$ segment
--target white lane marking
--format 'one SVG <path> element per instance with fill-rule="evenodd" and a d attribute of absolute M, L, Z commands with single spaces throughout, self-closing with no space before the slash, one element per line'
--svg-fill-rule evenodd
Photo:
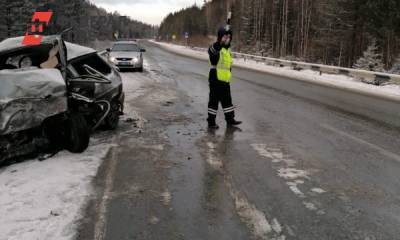
<path fill-rule="evenodd" d="M 322 194 L 322 193 L 326 193 L 326 191 L 320 188 L 312 188 L 311 191 L 315 193 Z"/>
<path fill-rule="evenodd" d="M 159 144 L 157 145 L 145 145 L 141 147 L 144 148 L 149 149 L 151 150 L 155 150 L 162 151 L 164 150 L 164 146 L 163 144 Z"/>
<path fill-rule="evenodd" d="M 271 225 L 272 229 L 277 233 L 281 233 L 282 231 L 282 227 L 281 225 L 276 218 L 274 218 Z"/>
<path fill-rule="evenodd" d="M 110 163 L 109 168 L 107 172 L 105 183 L 105 187 L 103 195 L 101 199 L 97 216 L 97 218 L 94 229 L 94 239 L 98 240 L 102 240 L 105 239 L 106 233 L 106 224 L 107 220 L 106 217 L 107 207 L 108 201 L 112 194 L 112 190 L 114 185 L 114 178 L 116 170 L 117 160 L 117 151 L 116 147 L 111 149 Z M 117 137 L 114 137 L 113 142 L 116 142 Z"/>
<path fill-rule="evenodd" d="M 215 169 L 221 169 L 223 166 L 223 164 L 221 160 L 214 154 L 215 152 L 216 146 L 215 144 L 211 142 L 207 142 L 207 145 L 209 150 L 207 153 L 207 159 L 206 159 L 208 164 Z"/>
<path fill-rule="evenodd" d="M 274 163 L 279 163 L 283 162 L 286 163 L 287 166 L 291 167 L 295 165 L 296 163 L 294 160 L 286 158 L 280 148 L 268 148 L 266 144 L 251 144 L 252 147 L 257 151 L 259 155 L 270 159 Z"/>
<path fill-rule="evenodd" d="M 334 132 L 338 134 L 346 137 L 361 144 L 363 144 L 379 152 L 387 157 L 391 158 L 399 162 L 400 162 L 400 157 L 399 155 L 380 147 L 374 144 L 368 142 L 364 140 L 349 134 L 345 132 L 325 124 L 321 124 L 321 128 L 322 127 L 330 131 Z"/>
<path fill-rule="evenodd" d="M 286 179 L 291 180 L 301 178 L 311 179 L 309 178 L 309 174 L 307 171 L 303 170 L 301 170 L 293 168 L 280 168 L 278 171 L 278 175 L 283 178 Z"/>
<path fill-rule="evenodd" d="M 255 205 L 251 204 L 245 197 L 240 195 L 234 188 L 232 184 L 233 182 L 232 177 L 224 173 L 224 180 L 227 187 L 231 196 L 234 200 L 235 209 L 242 222 L 248 227 L 257 239 L 268 240 L 284 240 L 287 238 L 282 233 L 282 228 L 280 224 L 276 218 L 274 218 L 271 225 L 263 212 L 257 209 Z M 215 152 L 216 148 L 216 144 L 211 142 L 207 142 L 208 149 L 207 156 L 207 163 L 213 167 L 217 170 L 222 170 L 223 164 Z"/>
<path fill-rule="evenodd" d="M 241 217 L 242 221 L 244 221 L 250 229 L 252 229 L 256 237 L 258 237 L 264 239 L 268 239 L 268 234 L 272 231 L 272 227 L 271 226 L 267 220 L 264 214 L 260 211 L 253 205 L 248 202 L 247 199 L 236 196 L 235 200 L 235 204 L 238 215 Z"/>
<path fill-rule="evenodd" d="M 267 148 L 267 145 L 265 144 L 251 144 L 256 151 L 262 156 L 276 160 L 280 160 L 283 159 L 283 153 L 277 148 Z"/>
<path fill-rule="evenodd" d="M 287 182 L 287 184 L 292 192 L 298 196 L 302 198 L 305 198 L 305 194 L 298 188 L 299 183 L 293 182 Z"/>
<path fill-rule="evenodd" d="M 231 188 L 231 195 L 235 200 L 235 204 L 236 210 L 242 222 L 244 222 L 252 232 L 255 235 L 256 239 L 271 240 L 285 240 L 286 236 L 282 234 L 283 229 L 281 225 L 277 219 L 273 218 L 272 222 L 270 223 L 263 212 L 259 210 L 245 198 L 240 196 L 233 190 L 231 185 L 229 184 Z"/>
<path fill-rule="evenodd" d="M 282 150 L 277 148 L 270 148 L 265 144 L 251 144 L 255 151 L 262 157 L 268 158 L 274 163 L 281 163 L 276 167 L 273 168 L 277 170 L 277 175 L 287 181 L 286 183 L 291 191 L 298 197 L 303 199 L 307 198 L 306 194 L 300 190 L 299 185 L 306 183 L 304 180 L 310 180 L 311 171 L 296 169 L 295 167 L 297 162 L 284 155 Z M 303 201 L 303 205 L 309 210 L 314 211 L 321 215 L 326 213 L 324 211 L 319 209 L 314 203 Z M 311 191 L 320 194 L 327 192 L 320 188 L 312 188 Z"/>
<path fill-rule="evenodd" d="M 303 202 L 303 203 L 307 209 L 311 210 L 312 211 L 317 211 L 318 209 L 315 205 L 314 203 L 308 202 Z"/>
<path fill-rule="evenodd" d="M 287 231 L 290 236 L 295 237 L 295 236 L 294 232 L 290 226 L 286 225 L 285 227 Z"/>
<path fill-rule="evenodd" d="M 170 203 L 172 198 L 171 194 L 167 188 L 163 193 L 160 194 L 161 198 L 162 196 L 162 201 L 165 206 L 168 206 Z"/>
<path fill-rule="evenodd" d="M 318 215 L 322 215 L 326 214 L 324 210 L 318 208 L 315 203 L 304 201 L 303 200 L 303 205 L 308 209 L 311 211 L 313 211 L 317 213 Z"/>

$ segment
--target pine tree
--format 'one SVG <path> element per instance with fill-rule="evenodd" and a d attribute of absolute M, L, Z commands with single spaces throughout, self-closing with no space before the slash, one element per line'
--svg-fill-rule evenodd
<path fill-rule="evenodd" d="M 1 17 L 0 20 L 0 41 L 1 41 L 6 38 L 7 38 L 7 28 L 6 19 L 5 17 Z M 7 11 L 6 10 L 7 5 L 7 1 L 0 1 L 0 16 L 6 16 Z"/>
<path fill-rule="evenodd" d="M 240 33 L 241 38 L 240 40 L 242 44 L 242 49 L 246 51 L 251 51 L 252 46 L 254 38 L 253 39 L 254 27 L 254 20 L 252 12 L 253 6 L 252 8 L 253 2 L 252 0 L 251 0 L 247 2 L 242 4 L 243 8 L 243 15 L 241 16 L 242 24 L 242 30 L 241 28 Z"/>
<path fill-rule="evenodd" d="M 368 47 L 366 51 L 364 51 L 363 56 L 360 58 L 358 60 L 354 65 L 354 69 L 355 68 L 372 71 L 376 71 L 383 72 L 384 70 L 384 65 L 382 59 L 382 55 L 379 51 L 376 41 L 377 40 L 373 40 L 371 44 Z"/>
<path fill-rule="evenodd" d="M 20 36 L 24 35 L 30 23 L 34 11 L 37 10 L 43 11 L 52 10 L 54 13 L 49 27 L 45 30 L 47 34 L 57 34 L 70 27 L 73 27 L 73 31 L 66 35 L 66 40 L 77 42 L 83 44 L 88 43 L 96 39 L 108 40 L 112 40 L 113 34 L 115 30 L 121 31 L 125 36 L 133 35 L 137 37 L 149 37 L 152 32 L 152 26 L 128 18 L 123 24 L 118 24 L 120 23 L 118 14 L 107 13 L 104 9 L 99 8 L 87 0 L 0 0 L 0 41 L 5 38 Z"/>
<path fill-rule="evenodd" d="M 28 0 L 16 0 L 14 1 L 5 1 L 8 2 L 6 9 L 6 14 L 4 15 L 6 23 L 7 33 L 7 37 L 23 36 L 25 33 L 32 17 L 34 11 L 32 2 Z"/>
<path fill-rule="evenodd" d="M 398 57 L 394 60 L 394 61 L 393 65 L 390 71 L 390 73 L 395 74 L 400 74 L 400 56 Z"/>

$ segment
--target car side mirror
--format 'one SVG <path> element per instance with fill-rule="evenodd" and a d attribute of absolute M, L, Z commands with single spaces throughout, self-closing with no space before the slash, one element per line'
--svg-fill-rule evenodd
<path fill-rule="evenodd" d="M 106 51 L 109 52 L 112 50 L 110 48 L 106 48 Z"/>
<path fill-rule="evenodd" d="M 140 52 L 146 52 L 146 49 L 141 49 Z"/>

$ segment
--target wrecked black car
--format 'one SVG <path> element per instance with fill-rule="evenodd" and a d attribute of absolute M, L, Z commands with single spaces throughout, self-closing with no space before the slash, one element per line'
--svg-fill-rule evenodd
<path fill-rule="evenodd" d="M 124 96 L 121 78 L 117 70 L 105 62 L 94 49 L 81 46 L 63 41 L 60 35 L 45 37 L 40 45 L 30 46 L 22 45 L 23 37 L 11 38 L 0 42 L 0 163 L 10 159 L 16 159 L 40 152 L 46 152 L 63 149 L 76 153 L 83 152 L 88 146 L 91 132 L 101 126 L 108 129 L 114 129 L 118 126 L 119 118 L 123 111 Z"/>

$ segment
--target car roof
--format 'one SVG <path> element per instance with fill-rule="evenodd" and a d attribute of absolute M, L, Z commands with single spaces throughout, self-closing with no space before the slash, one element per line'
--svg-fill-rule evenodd
<path fill-rule="evenodd" d="M 30 46 L 25 46 L 22 44 L 24 37 L 25 36 L 19 36 L 21 37 L 8 38 L 0 42 L 0 52 L 8 51 L 11 50 L 21 48 L 29 47 Z M 44 36 L 43 41 L 42 39 L 42 44 L 47 44 L 57 39 L 58 38 L 54 35 L 52 36 Z"/>
<path fill-rule="evenodd" d="M 97 51 L 91 48 L 72 43 L 68 42 L 64 42 L 67 48 L 67 60 L 69 61 L 75 58 L 76 58 L 93 53 L 97 52 Z M 28 48 L 31 46 L 23 46 L 22 42 L 24 38 L 22 35 L 22 37 L 18 37 L 10 38 L 6 39 L 1 42 L 0 43 L 0 52 L 1 52 L 26 48 Z M 42 39 L 42 44 L 47 44 L 51 43 L 55 40 L 57 40 L 57 35 L 53 35 L 49 36 L 44 36 L 43 41 Z"/>

